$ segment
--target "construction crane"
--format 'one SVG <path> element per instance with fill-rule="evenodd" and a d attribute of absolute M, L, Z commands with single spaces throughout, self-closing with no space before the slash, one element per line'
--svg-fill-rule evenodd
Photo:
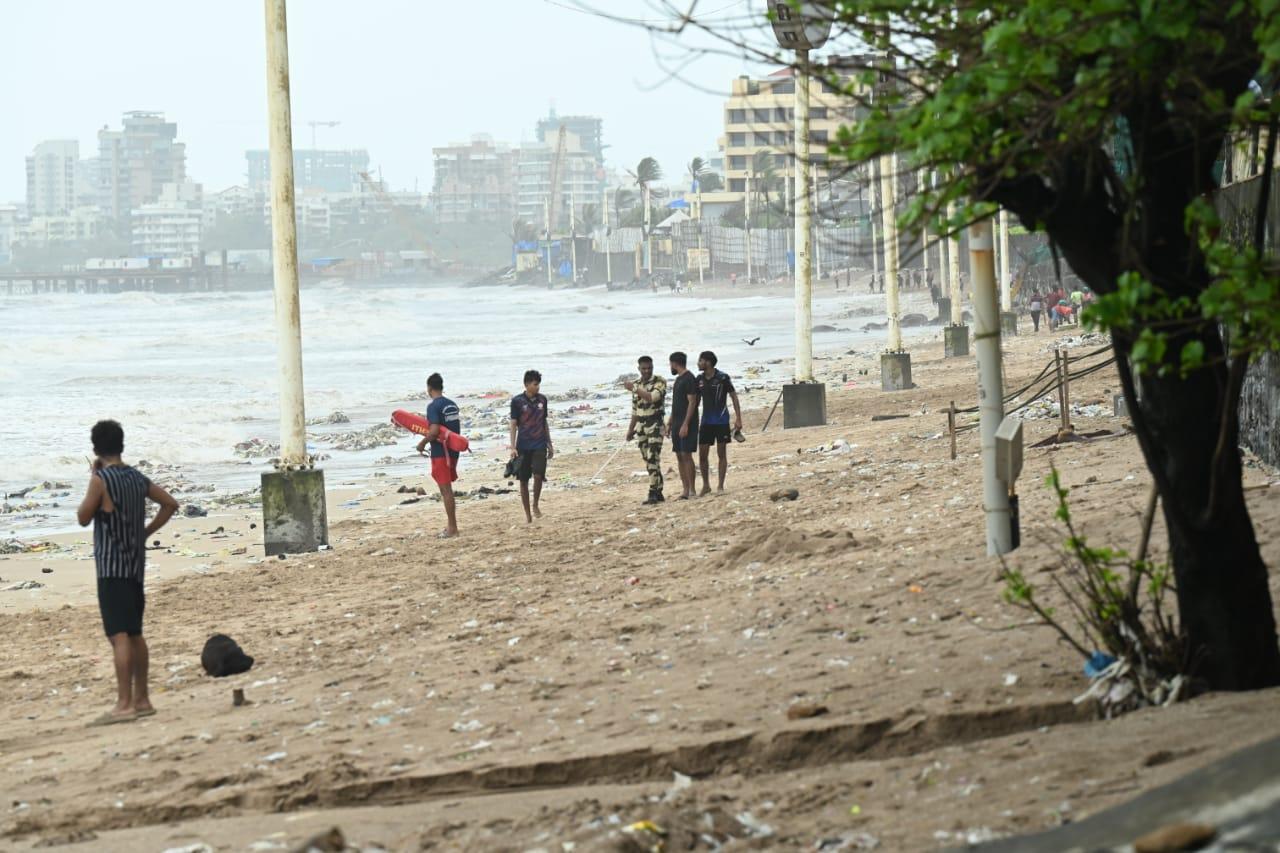
<path fill-rule="evenodd" d="M 551 235 L 556 229 L 561 201 L 560 182 L 560 175 L 566 144 L 566 125 L 560 124 L 556 148 L 550 164 L 550 195 L 548 221 L 547 226 L 548 230 L 547 239 L 551 239 Z"/>
<path fill-rule="evenodd" d="M 368 188 L 382 203 L 386 204 L 395 220 L 409 233 L 421 239 L 423 243 L 422 249 L 429 254 L 433 261 L 437 259 L 430 239 L 412 220 L 403 213 L 383 187 L 381 181 L 375 181 L 368 172 L 361 171 L 357 173 L 363 182 Z"/>
<path fill-rule="evenodd" d="M 339 126 L 342 123 L 339 121 L 311 121 L 307 122 L 311 129 L 311 146 L 312 150 L 317 150 L 316 131 L 317 127 L 325 127 L 330 128 Z"/>

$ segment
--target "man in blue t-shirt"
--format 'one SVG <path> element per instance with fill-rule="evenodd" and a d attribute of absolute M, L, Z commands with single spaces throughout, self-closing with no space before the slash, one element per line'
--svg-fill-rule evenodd
<path fill-rule="evenodd" d="M 521 497 L 528 524 L 541 517 L 539 503 L 548 463 L 554 454 L 547 417 L 548 401 L 540 392 L 541 374 L 535 370 L 527 370 L 524 376 L 524 392 L 512 397 L 510 409 L 510 448 L 512 458 L 518 458 L 517 478 L 520 482 Z M 534 483 L 531 504 L 529 484 L 531 477 Z"/>
<path fill-rule="evenodd" d="M 718 491 L 723 492 L 728 465 L 727 448 L 731 433 L 728 405 L 731 400 L 734 410 L 733 432 L 741 441 L 742 420 L 739 398 L 729 376 L 716 368 L 718 358 L 712 351 L 704 351 L 699 355 L 698 364 L 700 372 L 697 378 L 697 388 L 701 403 L 701 426 L 699 430 L 699 460 L 703 485 L 701 495 L 708 495 L 711 491 L 709 480 L 709 453 L 711 445 L 716 444 L 718 451 Z"/>
<path fill-rule="evenodd" d="M 451 538 L 458 535 L 455 498 L 452 485 L 458 478 L 457 472 L 459 453 L 447 450 L 443 442 L 439 440 L 439 429 L 443 427 L 455 433 L 461 433 L 460 412 L 458 406 L 450 399 L 443 395 L 443 379 L 439 373 L 432 373 L 427 380 L 427 389 L 431 401 L 426 410 L 426 418 L 431 425 L 428 434 L 422 438 L 417 447 L 418 453 L 423 454 L 429 442 L 432 464 L 432 478 L 438 485 L 447 518 L 447 528 L 439 534 L 439 538 Z"/>

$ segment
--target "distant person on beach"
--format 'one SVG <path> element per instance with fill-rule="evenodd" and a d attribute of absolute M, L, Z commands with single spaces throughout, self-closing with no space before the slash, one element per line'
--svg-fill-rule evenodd
<path fill-rule="evenodd" d="M 1041 314 L 1044 307 L 1043 297 L 1037 292 L 1030 295 L 1029 306 L 1029 311 L 1033 324 L 1033 333 L 1039 331 Z"/>
<path fill-rule="evenodd" d="M 653 358 L 646 355 L 638 359 L 639 381 L 625 381 L 624 386 L 632 395 L 632 414 L 626 437 L 628 442 L 637 437 L 639 449 L 649 477 L 649 490 L 645 505 L 653 505 L 664 501 L 664 482 L 660 458 L 663 442 L 663 420 L 665 411 L 666 381 L 661 377 L 654 374 Z"/>
<path fill-rule="evenodd" d="M 428 434 L 421 439 L 417 447 L 418 454 L 423 454 L 429 442 L 432 467 L 432 478 L 438 486 L 447 519 L 447 525 L 437 538 L 452 538 L 459 534 L 456 516 L 456 503 L 452 485 L 457 479 L 459 453 L 449 451 L 438 438 L 441 426 L 455 433 L 461 433 L 460 411 L 456 403 L 443 395 L 443 379 L 439 373 L 432 373 L 427 380 L 428 393 L 431 400 L 425 414 L 430 426 Z"/>
<path fill-rule="evenodd" d="M 540 499 L 548 462 L 554 454 L 548 423 L 548 402 L 546 397 L 540 394 L 541 373 L 529 369 L 524 375 L 524 392 L 512 397 L 510 409 L 510 444 L 512 457 L 520 459 L 517 475 L 520 485 L 522 502 L 527 522 L 532 523 L 535 517 L 541 519 Z M 531 504 L 529 482 L 532 477 L 533 489 Z"/>
<path fill-rule="evenodd" d="M 126 722 L 156 714 L 148 695 L 149 650 L 143 635 L 145 556 L 146 540 L 166 524 L 179 507 L 175 498 L 136 469 L 123 463 L 124 434 L 121 425 L 113 420 L 98 421 L 90 432 L 95 455 L 88 489 L 77 513 L 80 526 L 94 525 L 94 552 L 99 606 L 105 633 L 112 647 L 118 699 L 113 710 L 103 713 L 89 724 L 94 726 Z M 146 520 L 146 500 L 159 504 L 159 511 L 149 524 Z"/>
<path fill-rule="evenodd" d="M 712 491 L 709 482 L 709 452 L 713 444 L 718 448 L 718 491 L 723 492 L 728 465 L 727 448 L 731 435 L 728 405 L 731 400 L 734 410 L 733 432 L 741 433 L 742 419 L 739 399 L 730 377 L 716 367 L 718 360 L 714 352 L 704 351 L 699 355 L 698 366 L 701 371 L 697 379 L 697 387 L 702 409 L 702 423 L 699 433 L 699 457 L 703 486 L 701 494 L 706 495 Z"/>
<path fill-rule="evenodd" d="M 687 354 L 678 350 L 670 355 L 669 360 L 671 374 L 676 377 L 671 390 L 671 413 L 664 433 L 672 439 L 673 449 L 677 456 L 682 485 L 681 501 L 696 497 L 696 464 L 694 458 L 698 445 L 698 394 L 696 378 L 687 368 Z"/>

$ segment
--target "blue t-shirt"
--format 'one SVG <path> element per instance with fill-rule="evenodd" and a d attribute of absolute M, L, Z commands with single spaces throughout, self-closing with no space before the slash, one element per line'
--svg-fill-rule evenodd
<path fill-rule="evenodd" d="M 703 374 L 698 374 L 697 387 L 702 403 L 702 424 L 707 425 L 728 425 L 730 421 L 728 404 L 730 392 L 734 390 L 730 376 L 716 369 L 710 379 Z"/>
<path fill-rule="evenodd" d="M 526 451 L 544 449 L 548 446 L 547 411 L 548 402 L 545 396 L 538 394 L 531 398 L 525 392 L 512 397 L 509 418 L 517 423 L 517 436 L 516 449 L 521 452 Z"/>
<path fill-rule="evenodd" d="M 456 433 L 461 433 L 460 411 L 456 404 L 447 397 L 441 396 L 432 400 L 426 411 L 426 417 L 429 423 L 441 425 Z M 435 458 L 445 457 L 446 452 L 443 442 L 433 440 L 430 444 L 430 457 Z M 449 452 L 449 457 L 456 460 L 460 454 L 455 452 Z"/>

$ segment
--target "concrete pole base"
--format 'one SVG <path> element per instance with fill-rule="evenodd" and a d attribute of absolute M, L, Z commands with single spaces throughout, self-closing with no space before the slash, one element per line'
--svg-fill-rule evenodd
<path fill-rule="evenodd" d="M 328 545 L 327 514 L 323 471 L 317 469 L 300 471 L 270 472 L 261 474 L 261 488 L 263 507 L 265 554 L 269 556 L 290 553 L 316 552 L 321 545 Z"/>
<path fill-rule="evenodd" d="M 939 324 L 945 324 L 949 323 L 951 315 L 951 298 L 942 295 L 937 303 L 938 307 L 938 316 L 935 322 Z"/>
<path fill-rule="evenodd" d="M 909 352 L 886 352 L 881 354 L 881 379 L 883 391 L 900 391 L 910 389 L 914 387 L 911 374 L 911 360 Z"/>
<path fill-rule="evenodd" d="M 1001 332 L 1003 336 L 1018 336 L 1018 315 L 1014 312 L 1001 312 L 1000 317 Z"/>
<path fill-rule="evenodd" d="M 948 325 L 944 330 L 944 343 L 945 357 L 949 358 L 956 357 L 961 357 L 969 355 L 969 329 L 968 325 Z"/>
<path fill-rule="evenodd" d="M 783 429 L 826 425 L 826 386 L 819 382 L 789 383 L 783 386 Z"/>

